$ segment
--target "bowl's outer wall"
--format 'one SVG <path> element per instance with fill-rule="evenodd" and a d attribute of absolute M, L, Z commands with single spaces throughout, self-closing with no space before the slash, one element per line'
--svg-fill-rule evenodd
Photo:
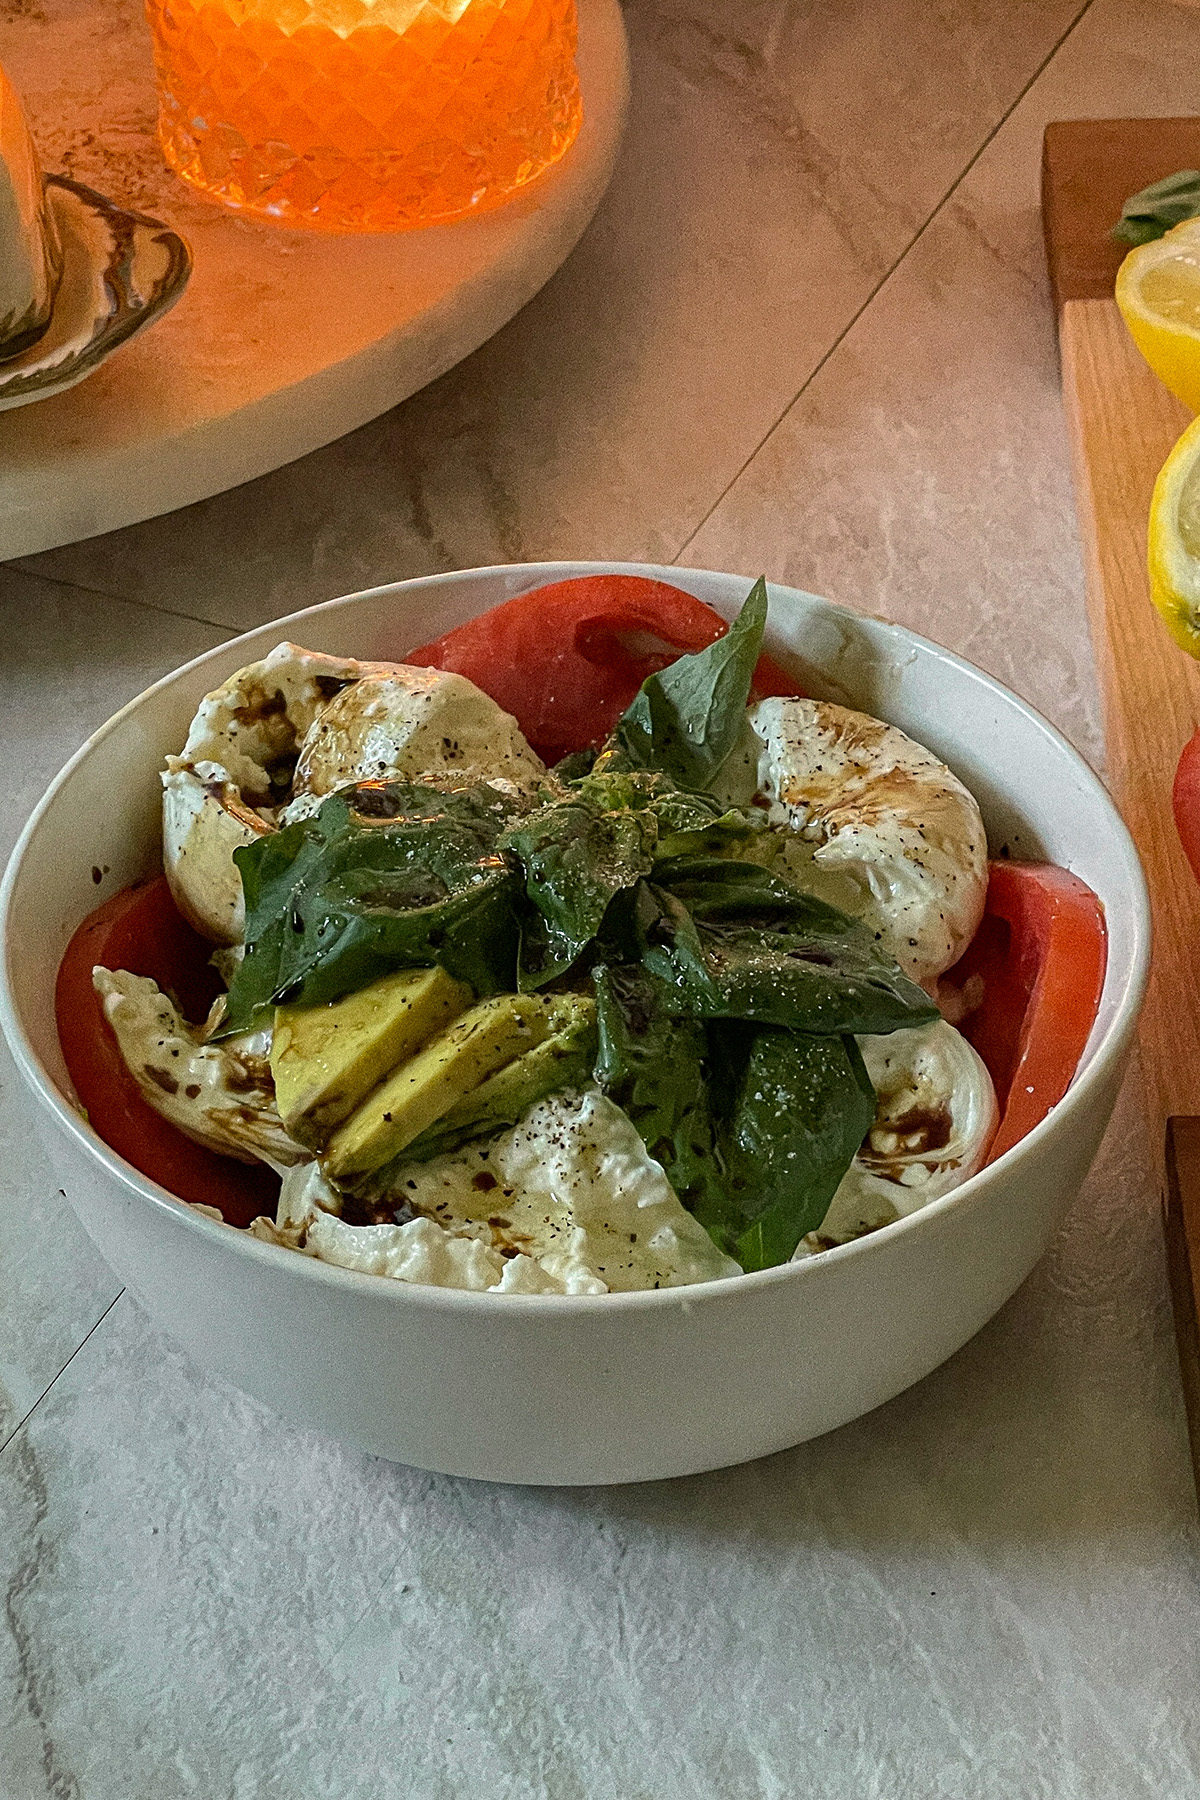
<path fill-rule="evenodd" d="M 1117 1067 L 1082 1131 L 1060 1135 L 1024 1178 L 994 1174 L 958 1211 L 946 1211 L 865 1256 L 816 1258 L 802 1281 L 776 1279 L 741 1292 L 738 1283 L 650 1311 L 595 1303 L 571 1316 L 560 1309 L 398 1307 L 380 1278 L 371 1287 L 298 1279 L 282 1258 L 231 1259 L 215 1230 L 199 1238 L 178 1214 L 162 1208 L 150 1221 L 141 1195 L 116 1191 L 60 1133 L 48 1145 L 60 1182 L 89 1233 L 147 1311 L 205 1369 L 228 1379 L 295 1423 L 349 1440 L 371 1453 L 452 1474 L 523 1483 L 575 1484 L 649 1480 L 728 1465 L 788 1447 L 859 1416 L 927 1374 L 971 1337 L 1019 1285 L 1041 1255 L 1094 1156 L 1120 1082 Z"/>
<path fill-rule="evenodd" d="M 149 1312 L 197 1360 L 296 1421 L 395 1459 L 459 1475 L 527 1482 L 580 1483 L 650 1479 L 724 1465 L 785 1447 L 859 1415 L 928 1372 L 976 1332 L 1032 1268 L 1091 1163 L 1113 1106 L 1132 1034 L 1148 956 L 1144 885 L 1130 841 L 1096 779 L 1045 722 L 976 670 L 884 623 L 847 614 L 810 596 L 773 587 L 770 648 L 797 666 L 807 689 L 888 718 L 941 753 L 980 797 L 993 847 L 1053 858 L 1086 878 L 1105 902 L 1110 932 L 1109 972 L 1081 1083 L 1039 1132 L 967 1188 L 897 1227 L 803 1265 L 712 1287 L 585 1302 L 454 1295 L 337 1271 L 238 1237 L 167 1200 L 103 1149 L 62 1100 L 69 1091 L 53 1018 L 54 973 L 69 936 L 87 910 L 157 862 L 159 821 L 157 773 L 164 753 L 181 745 L 197 701 L 224 677 L 286 637 L 333 654 L 394 658 L 512 593 L 603 565 L 518 566 L 424 580 L 327 604 L 227 644 L 134 701 L 71 762 L 17 848 L 6 883 L 4 1022 L 20 1066 L 41 1100 L 48 1148 L 68 1198 L 99 1248 Z M 733 614 L 749 587 L 744 578 L 647 568 Z"/>

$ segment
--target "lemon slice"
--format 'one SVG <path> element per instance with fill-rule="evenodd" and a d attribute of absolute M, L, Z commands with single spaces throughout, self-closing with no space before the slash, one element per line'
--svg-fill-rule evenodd
<path fill-rule="evenodd" d="M 1192 655 L 1200 658 L 1200 418 L 1182 434 L 1159 474 L 1151 502 L 1148 535 L 1148 558 L 1151 598 L 1177 642 Z"/>
<path fill-rule="evenodd" d="M 1200 412 L 1200 219 L 1188 219 L 1162 237 L 1132 250 L 1122 263 L 1117 276 L 1115 296 L 1128 329 L 1147 363 L 1164 384 L 1193 411 Z"/>

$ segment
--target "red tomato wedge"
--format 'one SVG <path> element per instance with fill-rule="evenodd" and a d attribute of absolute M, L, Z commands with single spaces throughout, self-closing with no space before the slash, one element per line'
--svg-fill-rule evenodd
<path fill-rule="evenodd" d="M 208 963 L 212 947 L 186 924 L 175 907 L 164 876 L 124 889 L 91 914 L 75 932 L 60 965 L 56 987 L 56 1019 L 67 1068 L 94 1130 L 127 1162 L 180 1198 L 217 1207 L 228 1223 L 244 1227 L 260 1213 L 275 1214 L 280 1180 L 266 1166 L 246 1164 L 202 1148 L 161 1117 L 142 1097 L 125 1064 L 92 982 L 92 966 L 99 965 L 149 977 L 174 996 L 188 1019 L 203 1019 L 221 985 Z"/>
<path fill-rule="evenodd" d="M 1197 730 L 1184 748 L 1178 763 L 1172 791 L 1172 804 L 1177 833 L 1195 877 L 1200 883 L 1200 730 Z"/>
<path fill-rule="evenodd" d="M 713 609 L 686 592 L 661 582 L 632 575 L 595 575 L 549 585 L 505 602 L 430 643 L 404 655 L 405 662 L 464 674 L 514 717 L 531 746 L 548 765 L 567 754 L 601 744 L 648 676 L 687 653 L 703 649 L 726 633 L 728 623 Z M 757 697 L 800 694 L 798 683 L 765 654 L 757 664 L 753 686 Z"/>
<path fill-rule="evenodd" d="M 959 1026 L 986 1063 L 996 1089 L 1002 1119 L 988 1159 L 994 1161 L 1027 1134 L 1062 1099 L 1074 1075 L 1096 1016 L 1106 969 L 1107 940 L 1103 909 L 1097 896 L 1083 881 L 1058 866 L 998 861 L 991 864 L 985 919 L 961 961 L 943 979 L 947 986 L 962 990 L 969 1005 L 981 988 L 982 998 Z"/>

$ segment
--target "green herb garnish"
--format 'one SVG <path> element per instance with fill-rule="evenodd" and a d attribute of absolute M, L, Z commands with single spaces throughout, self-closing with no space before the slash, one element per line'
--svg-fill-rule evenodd
<path fill-rule="evenodd" d="M 1126 199 L 1122 207 L 1121 218 L 1111 231 L 1111 236 L 1119 241 L 1136 246 L 1155 240 L 1181 222 L 1200 215 L 1200 171 L 1183 170 L 1163 178 Z"/>
<path fill-rule="evenodd" d="M 679 1195 L 721 1248 L 750 1271 L 788 1260 L 802 1237 L 818 1226 L 875 1113 L 875 1097 L 853 1037 L 825 1036 L 725 1019 L 704 1024 L 671 1016 L 669 994 L 643 967 L 625 966 L 594 971 L 600 1039 L 596 1077 L 629 1115 Z"/>
<path fill-rule="evenodd" d="M 319 1004 L 338 998 L 398 968 L 440 965 L 482 995 L 515 989 L 521 889 L 520 868 L 496 847 L 512 816 L 513 802 L 485 784 L 446 792 L 415 783 L 367 783 L 328 798 L 315 818 L 296 823 L 236 851 L 246 902 L 246 954 L 231 983 L 223 1034 L 246 1030 L 276 1003 Z"/>
<path fill-rule="evenodd" d="M 619 892 L 632 888 L 665 857 L 750 843 L 766 827 L 763 817 L 725 808 L 705 794 L 680 791 L 662 772 L 615 771 L 589 774 L 572 784 L 567 793 L 509 827 L 499 844 L 518 858 L 525 873 L 527 897 L 541 916 L 524 935 L 528 948 L 521 958 L 521 987 L 538 988 L 564 972 L 600 932 L 609 904 Z"/>
<path fill-rule="evenodd" d="M 938 1011 L 860 924 L 762 866 L 765 820 L 759 811 L 724 807 L 708 790 L 738 742 L 767 616 L 766 585 L 760 579 L 724 638 L 648 677 L 597 759 L 567 759 L 531 805 L 486 784 L 447 790 L 405 782 L 366 782 L 328 798 L 316 814 L 235 852 L 247 901 L 246 955 L 231 985 L 225 1032 L 244 1031 L 278 1003 L 322 1004 L 400 968 L 440 965 L 480 995 L 558 985 L 566 1008 L 595 993 L 594 1036 L 590 1004 L 554 1038 L 493 1078 L 418 1144 L 430 1156 L 519 1114 L 545 1084 L 594 1078 L 627 1113 L 681 1197 L 722 1248 L 750 1269 L 782 1262 L 821 1220 L 874 1115 L 874 1099 L 853 1036 L 931 1023 Z"/>
<path fill-rule="evenodd" d="M 939 1013 L 924 991 L 903 974 L 863 925 L 758 866 L 711 859 L 683 859 L 661 866 L 642 900 L 637 921 L 643 963 L 669 988 L 675 1010 L 689 1017 L 728 1017 L 781 1025 L 818 1034 L 881 1033 L 933 1022 Z"/>
<path fill-rule="evenodd" d="M 652 769 L 665 773 L 680 788 L 704 792 L 737 743 L 745 724 L 745 711 L 767 620 L 768 600 L 765 580 L 759 577 L 727 633 L 703 651 L 687 655 L 648 677 L 618 724 L 596 767 L 598 771 L 616 767 Z"/>

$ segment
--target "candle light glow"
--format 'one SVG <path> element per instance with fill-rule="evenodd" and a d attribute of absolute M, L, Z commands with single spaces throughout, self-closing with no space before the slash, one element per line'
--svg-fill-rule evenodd
<path fill-rule="evenodd" d="M 283 223 L 332 230 L 396 230 L 459 217 L 504 199 L 562 156 L 579 129 L 581 105 L 575 65 L 576 0 L 146 0 L 154 40 L 160 102 L 159 137 L 168 162 L 185 180 L 228 205 Z"/>

